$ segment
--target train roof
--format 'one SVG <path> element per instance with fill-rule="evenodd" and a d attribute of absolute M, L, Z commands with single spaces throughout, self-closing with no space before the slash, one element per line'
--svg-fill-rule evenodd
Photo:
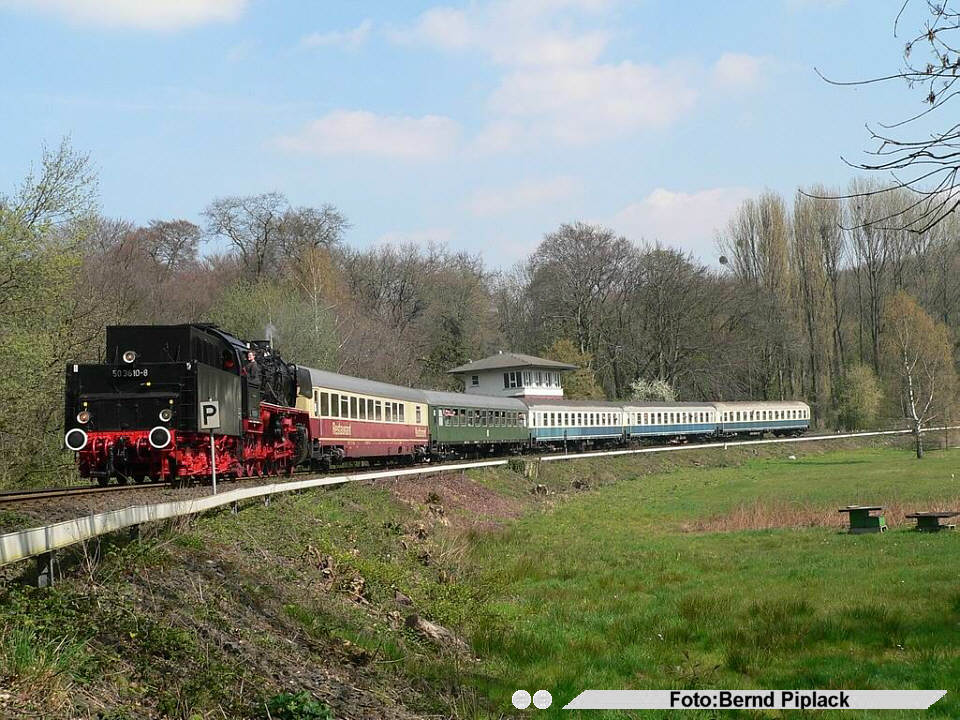
<path fill-rule="evenodd" d="M 681 402 L 665 402 L 643 401 L 625 401 L 622 406 L 626 409 L 632 408 L 649 409 L 695 408 L 713 409 L 715 403 L 709 402 L 691 402 L 687 401 Z"/>
<path fill-rule="evenodd" d="M 328 371 L 309 368 L 303 368 L 309 371 L 312 384 L 318 387 L 407 401 L 427 404 L 424 391 L 418 389 L 354 377 Z"/>
<path fill-rule="evenodd" d="M 719 409 L 746 409 L 759 407 L 768 408 L 781 408 L 788 409 L 809 408 L 808 404 L 802 401 L 789 400 L 791 401 L 746 401 L 714 402 L 710 404 Z"/>
<path fill-rule="evenodd" d="M 583 409 L 584 408 L 594 408 L 600 410 L 607 410 L 611 409 L 622 410 L 623 406 L 622 403 L 602 400 L 576 400 L 561 398 L 548 398 L 528 398 L 523 401 L 529 409 L 553 409 L 566 407 Z"/>
<path fill-rule="evenodd" d="M 526 411 L 526 406 L 519 399 L 493 396 L 470 393 L 463 393 L 428 390 L 424 390 L 423 394 L 430 405 L 437 405 L 518 411 Z"/>

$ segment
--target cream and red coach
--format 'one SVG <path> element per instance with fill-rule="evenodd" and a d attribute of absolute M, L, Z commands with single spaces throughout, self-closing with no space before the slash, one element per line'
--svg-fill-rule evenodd
<path fill-rule="evenodd" d="M 311 456 L 315 463 L 327 467 L 345 459 L 418 459 L 426 454 L 429 442 L 427 400 L 422 390 L 358 378 L 331 372 L 300 367 L 309 372 L 313 395 L 309 398 L 298 397 L 297 408 L 308 412 L 311 443 Z"/>

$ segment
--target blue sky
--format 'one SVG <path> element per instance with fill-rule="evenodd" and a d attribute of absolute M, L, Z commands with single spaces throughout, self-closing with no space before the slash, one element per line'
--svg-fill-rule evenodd
<path fill-rule="evenodd" d="M 815 66 L 838 78 L 860 78 L 898 69 L 902 39 L 894 38 L 892 23 L 900 2 L 788 0 L 677 3 L 618 0 L 479 0 L 471 3 L 200 0 L 0 0 L 0 63 L 5 67 L 0 117 L 0 190 L 12 190 L 39 155 L 41 143 L 55 144 L 66 134 L 99 168 L 103 213 L 139 222 L 180 217 L 200 222 L 200 212 L 214 197 L 279 190 L 297 205 L 335 204 L 354 224 L 347 239 L 354 245 L 431 240 L 481 253 L 492 266 L 509 266 L 535 247 L 544 233 L 577 219 L 607 224 L 633 239 L 660 240 L 714 261 L 714 234 L 742 198 L 768 188 L 789 194 L 809 182 L 846 183 L 853 174 L 840 160 L 868 147 L 864 123 L 898 119 L 919 107 L 919 96 L 898 83 L 866 88 L 833 88 L 814 75 Z"/>

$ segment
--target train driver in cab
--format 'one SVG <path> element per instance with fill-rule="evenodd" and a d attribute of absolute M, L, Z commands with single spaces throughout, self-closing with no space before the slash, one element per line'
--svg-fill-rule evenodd
<path fill-rule="evenodd" d="M 261 371 L 257 362 L 255 352 L 252 350 L 248 350 L 247 355 L 247 361 L 244 366 L 244 370 L 248 380 L 248 383 L 259 385 L 261 381 Z"/>

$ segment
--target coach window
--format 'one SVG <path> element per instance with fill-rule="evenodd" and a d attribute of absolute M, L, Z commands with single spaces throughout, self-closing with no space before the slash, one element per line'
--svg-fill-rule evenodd
<path fill-rule="evenodd" d="M 358 399 L 355 397 L 350 397 L 350 415 L 351 419 L 359 419 Z"/>
<path fill-rule="evenodd" d="M 362 420 L 366 420 L 366 405 L 367 407 L 366 399 L 362 398 L 358 398 L 358 419 Z"/>
<path fill-rule="evenodd" d="M 383 404 L 381 400 L 376 400 L 374 405 L 375 411 L 374 415 L 374 419 L 378 422 L 382 421 L 383 415 Z"/>
<path fill-rule="evenodd" d="M 531 373 L 528 371 L 522 371 L 522 378 L 524 386 L 531 386 Z"/>
<path fill-rule="evenodd" d="M 319 391 L 315 389 L 313 391 L 313 397 L 314 415 L 319 416 L 320 414 L 320 408 Z"/>
<path fill-rule="evenodd" d="M 460 427 L 467 427 L 467 420 L 466 409 L 460 408 L 458 411 L 458 423 Z"/>
<path fill-rule="evenodd" d="M 417 425 L 422 424 L 422 408 L 418 404 L 415 408 L 415 421 Z"/>
<path fill-rule="evenodd" d="M 392 422 L 393 418 L 393 403 L 389 402 L 384 402 L 384 422 Z"/>
<path fill-rule="evenodd" d="M 329 393 L 325 392 L 320 392 L 320 415 L 325 417 L 329 415 Z"/>
<path fill-rule="evenodd" d="M 340 395 L 340 417 L 345 418 L 349 418 L 349 398 L 345 395 Z"/>
<path fill-rule="evenodd" d="M 399 406 L 399 420 L 401 423 L 405 422 L 405 403 L 400 403 Z"/>
<path fill-rule="evenodd" d="M 330 393 L 330 417 L 339 417 L 339 395 L 336 393 Z"/>

